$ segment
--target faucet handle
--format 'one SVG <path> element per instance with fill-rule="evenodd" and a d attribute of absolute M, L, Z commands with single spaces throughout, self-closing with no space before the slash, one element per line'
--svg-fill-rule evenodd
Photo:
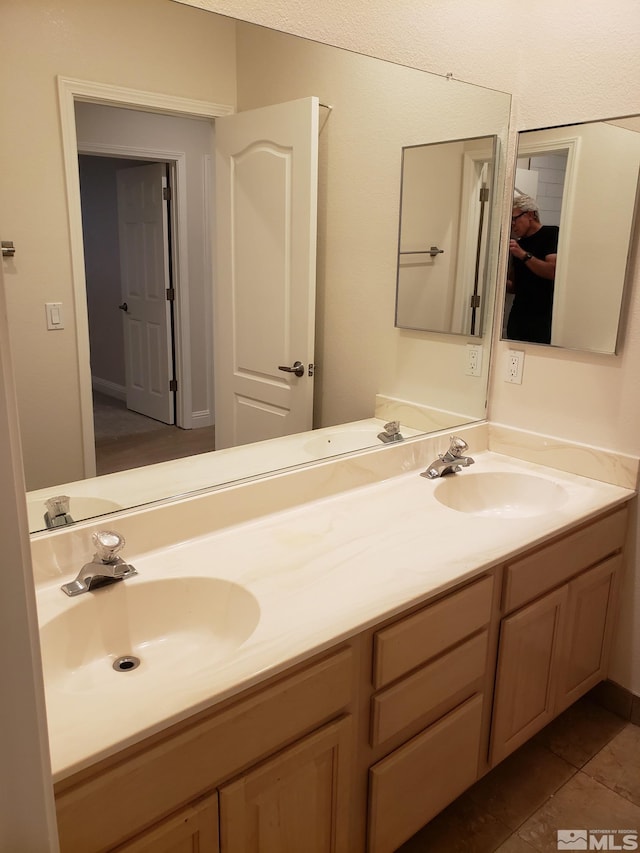
<path fill-rule="evenodd" d="M 454 456 L 459 456 L 467 450 L 468 446 L 467 442 L 463 439 L 454 435 L 450 435 L 450 442 L 449 453 Z"/>
<path fill-rule="evenodd" d="M 94 559 L 98 559 L 107 564 L 116 562 L 120 559 L 116 555 L 125 546 L 125 540 L 123 536 L 115 531 L 105 530 L 95 531 L 92 535 L 92 540 L 96 548 L 96 551 Z"/>

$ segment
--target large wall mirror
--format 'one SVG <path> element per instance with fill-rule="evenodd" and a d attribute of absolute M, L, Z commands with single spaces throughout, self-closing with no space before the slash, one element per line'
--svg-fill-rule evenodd
<path fill-rule="evenodd" d="M 0 175 L 3 239 L 15 242 L 16 254 L 3 262 L 29 503 L 33 503 L 32 530 L 43 529 L 43 499 L 61 493 L 71 495 L 71 513 L 78 520 L 356 449 L 337 426 L 398 417 L 406 437 L 485 418 L 491 329 L 486 323 L 482 338 L 395 328 L 394 314 L 402 148 L 463 139 L 497 138 L 504 152 L 510 112 L 510 95 L 327 46 L 167 0 L 128 0 L 124 22 L 105 3 L 62 2 L 34 28 L 32 18 L 16 6 L 9 25 L 14 36 L 3 58 L 6 70 L 20 78 L 20 88 L 3 117 L 14 132 L 2 135 L 2 160 L 13 165 Z M 175 225 L 178 253 L 175 299 L 176 360 L 182 373 L 175 432 L 197 437 L 211 429 L 218 400 L 213 381 L 216 268 L 215 224 L 219 213 L 211 204 L 218 184 L 214 151 L 217 117 L 316 98 L 318 158 L 315 280 L 315 352 L 304 364 L 304 377 L 279 373 L 279 382 L 314 382 L 312 432 L 299 440 L 306 455 L 298 457 L 269 433 L 265 443 L 215 450 L 194 446 L 186 458 L 157 465 L 153 479 L 140 467 L 146 456 L 134 451 L 119 470 L 96 477 L 91 465 L 96 432 L 92 402 L 97 390 L 118 396 L 121 381 L 123 327 L 133 303 L 122 294 L 116 251 L 106 239 L 114 230 L 116 173 L 148 168 L 176 182 L 170 217 L 187 212 Z M 499 217 L 492 217 L 485 255 L 488 281 L 497 270 Z M 21 77 L 21 44 L 29 43 L 39 59 L 37 72 Z M 485 347 L 480 376 L 468 371 L 467 342 Z M 248 339 L 256 338 L 271 319 L 257 305 Z M 129 33 L 145 33 L 132 51 L 122 51 L 124 25 Z M 381 446 L 374 426 L 360 432 L 360 445 Z M 495 289 L 488 289 L 485 317 L 491 317 Z M 172 61 L 156 47 L 172 41 Z M 225 460 L 215 471 L 206 465 L 209 456 Z M 504 181 L 504 158 L 498 157 L 495 172 Z M 190 124 L 194 141 L 187 141 L 180 124 Z M 296 354 L 276 364 L 293 367 Z M 268 236 L 263 228 L 258 241 L 262 248 Z"/>
<path fill-rule="evenodd" d="M 502 339 L 528 341 L 579 350 L 613 354 L 617 349 L 626 278 L 637 220 L 638 182 L 640 171 L 640 117 L 635 116 L 519 133 L 512 225 L 512 244 L 502 331 Z M 509 321 L 519 312 L 536 311 L 535 290 L 547 288 L 551 296 L 546 307 L 551 323 L 550 340 L 541 341 L 520 331 L 523 327 Z M 535 250 L 530 242 L 540 225 L 547 229 L 557 229 L 555 279 L 545 281 L 537 271 Z M 538 217 L 522 209 L 522 199 L 534 201 Z M 525 250 L 534 257 L 524 266 Z"/>

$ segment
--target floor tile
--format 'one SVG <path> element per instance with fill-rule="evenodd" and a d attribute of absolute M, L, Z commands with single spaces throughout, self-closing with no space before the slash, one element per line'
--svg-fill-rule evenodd
<path fill-rule="evenodd" d="M 640 727 L 628 723 L 592 760 L 585 765 L 583 772 L 638 806 L 640 805 Z"/>
<path fill-rule="evenodd" d="M 605 709 L 589 698 L 584 698 L 569 708 L 532 739 L 536 743 L 542 745 L 577 768 L 581 768 L 627 724 L 625 720 Z"/>
<path fill-rule="evenodd" d="M 523 840 L 516 833 L 507 839 L 502 845 L 496 849 L 495 853 L 536 853 L 536 849 Z"/>
<path fill-rule="evenodd" d="M 468 793 L 471 800 L 479 807 L 509 827 L 514 831 L 530 816 L 576 772 L 575 767 L 543 747 L 535 743 L 529 742 L 515 752 L 471 788 Z"/>
<path fill-rule="evenodd" d="M 470 800 L 467 794 L 465 793 L 398 849 L 397 853 L 492 853 L 510 834 L 511 830 L 501 822 L 485 812 Z"/>
<path fill-rule="evenodd" d="M 581 771 L 576 774 L 527 821 L 516 833 L 519 837 L 541 853 L 558 853 L 558 830 L 595 830 L 603 828 L 640 830 L 640 808 L 612 791 Z"/>

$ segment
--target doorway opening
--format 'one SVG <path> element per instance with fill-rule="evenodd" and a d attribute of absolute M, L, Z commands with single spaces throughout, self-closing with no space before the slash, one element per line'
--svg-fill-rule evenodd
<path fill-rule="evenodd" d="M 69 198 L 80 383 L 80 394 L 85 476 L 163 461 L 213 449 L 214 428 L 211 310 L 212 261 L 211 256 L 211 222 L 206 203 L 212 196 L 213 118 L 231 110 L 219 105 L 197 104 L 170 97 L 155 98 L 151 105 L 147 93 L 116 90 L 103 85 L 60 80 L 61 109 Z M 167 380 L 177 380 L 177 390 L 171 390 L 170 418 L 147 412 L 154 421 L 129 415 L 130 427 L 109 437 L 96 433 L 98 412 L 94 412 L 94 394 L 108 392 L 110 407 L 101 409 L 102 420 L 118 420 L 125 411 L 121 382 L 96 388 L 95 346 L 89 324 L 84 254 L 85 256 L 79 158 L 91 157 L 92 161 L 133 170 L 145 164 L 160 164 L 171 185 L 172 198 L 168 202 L 168 234 L 172 279 L 161 291 L 172 291 L 176 299 L 168 304 L 166 326 Z M 110 305 L 111 321 L 118 324 L 120 344 L 111 350 L 122 362 L 124 311 L 117 308 L 129 301 L 116 292 L 116 302 Z M 115 459 L 106 467 L 96 459 L 96 444 L 107 440 L 119 455 L 130 455 L 130 464 Z M 118 252 L 113 252 L 118 273 Z"/>
<path fill-rule="evenodd" d="M 214 426 L 206 427 L 195 436 L 177 426 L 175 379 L 175 282 L 173 256 L 174 233 L 171 200 L 173 164 L 139 158 L 112 157 L 95 154 L 80 154 L 78 158 L 82 217 L 96 463 L 96 474 L 105 474 L 143 464 L 150 464 L 214 449 Z M 151 305 L 151 312 L 166 314 L 166 321 L 151 327 L 151 346 L 142 346 L 146 354 L 161 334 L 158 348 L 165 365 L 149 375 L 148 365 L 136 363 L 135 351 L 140 343 L 137 333 L 141 326 L 138 315 L 145 307 L 130 289 L 140 289 L 140 282 L 126 282 L 127 265 L 134 268 L 136 277 L 144 270 L 160 279 L 158 306 Z M 161 224 L 137 221 L 138 213 L 124 217 L 122 193 L 131 189 L 136 195 L 146 187 L 139 182 L 141 177 L 160 179 L 167 190 L 160 202 L 166 209 L 166 229 Z M 150 388 L 164 372 L 168 373 L 161 388 Z M 161 269 L 153 269 L 154 253 L 162 260 Z M 152 242 L 155 234 L 160 242 L 155 249 Z M 153 288 L 153 282 L 141 288 Z"/>

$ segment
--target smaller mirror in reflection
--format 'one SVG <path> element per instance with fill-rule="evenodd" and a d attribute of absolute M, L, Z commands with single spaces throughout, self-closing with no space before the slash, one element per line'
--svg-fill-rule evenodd
<path fill-rule="evenodd" d="M 496 136 L 487 136 L 402 148 L 401 193 L 395 324 L 398 328 L 477 336 L 481 335 L 488 263 L 488 238 L 490 227 L 496 147 Z"/>
<path fill-rule="evenodd" d="M 502 338 L 610 354 L 616 353 L 628 261 L 634 237 L 634 223 L 640 162 L 640 118 L 630 117 L 519 133 L 507 281 L 502 328 Z"/>

